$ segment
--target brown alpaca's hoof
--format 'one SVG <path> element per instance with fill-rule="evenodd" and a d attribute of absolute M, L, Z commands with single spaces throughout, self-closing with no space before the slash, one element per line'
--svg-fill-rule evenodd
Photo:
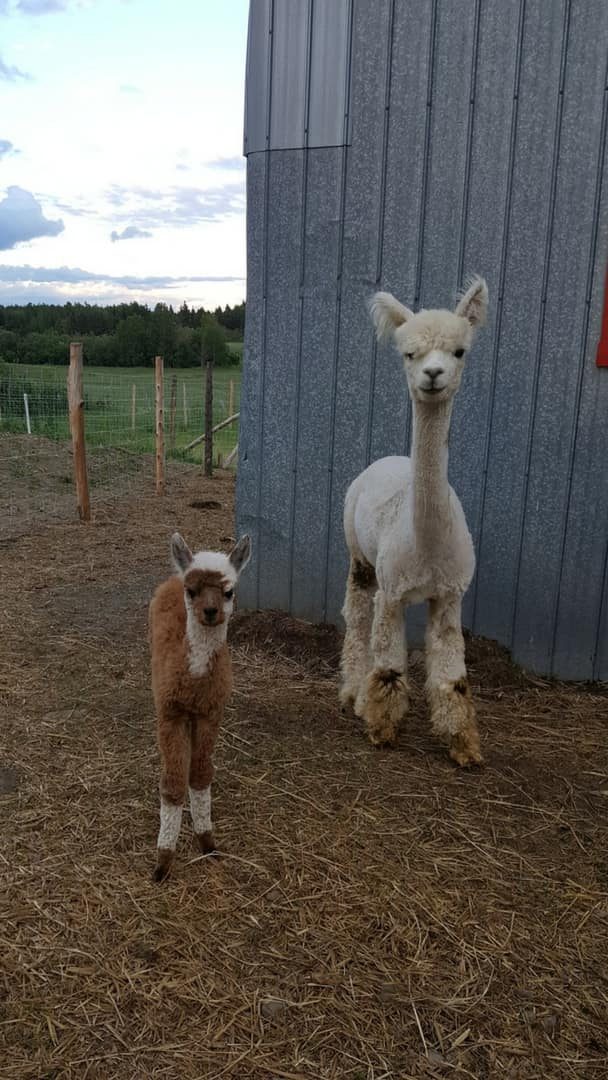
<path fill-rule="evenodd" d="M 195 834 L 199 849 L 203 855 L 218 855 L 220 854 L 216 847 L 213 831 L 205 831 L 205 832 Z"/>
<path fill-rule="evenodd" d="M 164 849 L 158 849 L 157 858 L 157 864 L 152 875 L 152 880 L 156 883 L 160 883 L 164 881 L 169 874 L 173 860 L 174 852 Z"/>
<path fill-rule="evenodd" d="M 449 751 L 449 756 L 455 763 L 461 767 L 480 766 L 483 762 L 483 758 L 481 753 L 479 735 L 476 729 L 467 731 L 462 731 L 452 736 Z"/>

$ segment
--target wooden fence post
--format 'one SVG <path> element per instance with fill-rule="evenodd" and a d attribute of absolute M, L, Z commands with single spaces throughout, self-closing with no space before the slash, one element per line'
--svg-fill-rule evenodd
<path fill-rule="evenodd" d="M 187 396 L 186 385 L 185 380 L 182 385 L 183 389 L 183 417 L 184 429 L 187 429 L 188 425 L 188 415 Z"/>
<path fill-rule="evenodd" d="M 86 451 L 84 417 L 83 374 L 83 347 L 81 343 L 70 343 L 70 362 L 67 385 L 69 412 L 69 418 L 73 449 L 78 512 L 81 521 L 86 522 L 90 520 L 90 506 L 86 460 Z"/>
<path fill-rule="evenodd" d="M 131 412 L 131 428 L 134 433 L 136 424 L 136 385 L 134 382 L 132 385 Z"/>
<path fill-rule="evenodd" d="M 175 448 L 176 428 L 177 389 L 177 375 L 173 374 L 171 378 L 170 407 L 170 428 L 169 439 L 170 451 L 174 452 Z"/>
<path fill-rule="evenodd" d="M 235 387 L 234 380 L 230 378 L 229 387 L 229 396 L 227 416 L 233 415 L 235 410 L 234 407 Z"/>
<path fill-rule="evenodd" d="M 158 355 L 155 359 L 155 396 L 156 418 L 156 495 L 164 495 L 164 401 L 163 370 L 163 357 Z"/>
<path fill-rule="evenodd" d="M 211 477 L 213 472 L 213 360 L 207 360 L 205 368 L 205 429 L 204 452 L 204 472 L 206 477 Z"/>

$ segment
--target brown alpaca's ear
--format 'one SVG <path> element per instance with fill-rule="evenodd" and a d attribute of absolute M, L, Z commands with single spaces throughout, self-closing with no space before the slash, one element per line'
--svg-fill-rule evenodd
<path fill-rule="evenodd" d="M 378 292 L 370 299 L 369 308 L 379 341 L 387 340 L 401 325 L 413 317 L 413 312 L 402 304 L 391 294 L 387 292 Z"/>
<path fill-rule="evenodd" d="M 488 290 L 485 280 L 480 277 L 474 277 L 459 301 L 455 309 L 455 314 L 467 319 L 472 327 L 476 329 L 484 324 L 486 320 L 488 304 Z"/>
<path fill-rule="evenodd" d="M 251 554 L 251 540 L 249 535 L 244 535 L 238 542 L 230 554 L 229 559 L 238 576 L 249 561 Z"/>
<path fill-rule="evenodd" d="M 192 562 L 193 556 L 191 551 L 180 534 L 176 532 L 172 535 L 171 542 L 171 556 L 174 567 L 180 573 L 184 573 L 189 567 Z"/>

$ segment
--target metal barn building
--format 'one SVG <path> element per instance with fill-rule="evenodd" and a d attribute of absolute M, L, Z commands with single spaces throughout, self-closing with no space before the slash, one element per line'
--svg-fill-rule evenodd
<path fill-rule="evenodd" d="M 242 583 L 241 600 L 247 607 L 278 608 L 313 621 L 338 621 L 348 564 L 341 523 L 344 493 L 354 476 L 379 455 L 409 452 L 410 406 L 400 360 L 394 349 L 375 345 L 365 300 L 378 287 L 391 291 L 409 307 L 449 306 L 467 274 L 483 273 L 490 289 L 490 323 L 477 337 L 454 408 L 450 444 L 450 480 L 461 497 L 475 543 L 478 567 L 463 609 L 467 628 L 510 647 L 515 660 L 536 671 L 574 679 L 608 679 L 608 370 L 598 364 L 608 243 L 608 182 L 606 152 L 608 6 L 604 0 L 251 0 L 245 124 L 248 206 L 248 296 L 237 503 L 238 529 L 252 533 L 255 557 Z"/>

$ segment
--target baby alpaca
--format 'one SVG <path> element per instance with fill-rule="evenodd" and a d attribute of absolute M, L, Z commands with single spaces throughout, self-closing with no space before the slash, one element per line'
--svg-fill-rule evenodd
<path fill-rule="evenodd" d="M 157 863 L 153 877 L 158 883 L 167 876 L 173 859 L 180 830 L 183 806 L 188 789 L 193 827 L 202 854 L 209 854 L 216 850 L 211 819 L 211 799 L 210 786 L 213 774 L 212 756 L 224 708 L 232 689 L 231 660 L 226 640 L 228 621 L 233 609 L 235 584 L 251 553 L 250 538 L 244 535 L 229 556 L 217 552 L 201 551 L 193 555 L 180 534 L 175 532 L 171 541 L 171 556 L 177 573 L 157 589 L 150 605 L 150 639 L 152 666 L 152 685 L 157 721 L 157 738 L 161 759 L 160 798 L 160 828 L 157 845 Z"/>

